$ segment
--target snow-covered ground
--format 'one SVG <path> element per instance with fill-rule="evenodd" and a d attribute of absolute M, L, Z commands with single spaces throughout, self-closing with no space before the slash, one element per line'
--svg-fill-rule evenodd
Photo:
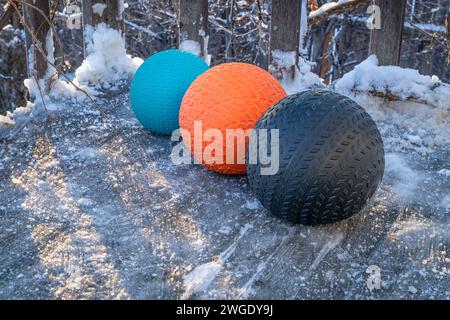
<path fill-rule="evenodd" d="M 245 177 L 232 177 L 215 174 L 197 165 L 174 165 L 170 157 L 173 144 L 168 137 L 154 135 L 143 129 L 132 113 L 127 92 L 117 93 L 129 77 L 142 62 L 127 55 L 121 33 L 100 25 L 89 31 L 88 56 L 72 78 L 76 84 L 96 96 L 101 112 L 92 106 L 86 96 L 62 79 L 55 79 L 45 100 L 46 112 L 39 101 L 0 118 L 0 299 L 87 298 L 173 298 L 177 299 L 256 298 L 302 299 L 309 298 L 450 298 L 450 238 L 449 87 L 435 78 L 420 76 L 416 71 L 392 67 L 379 67 L 375 57 L 371 57 L 332 85 L 333 89 L 354 99 L 366 108 L 378 123 L 386 148 L 386 170 L 384 180 L 370 205 L 360 214 L 340 223 L 317 227 L 294 226 L 279 220 L 268 213 L 251 194 Z M 311 72 L 311 65 L 300 58 L 295 79 L 282 82 L 289 93 L 323 85 L 321 79 Z M 279 66 L 287 68 L 295 64 L 295 52 L 272 52 Z M 26 83 L 36 97 L 40 94 L 36 83 L 30 80 Z M 404 101 L 386 102 L 371 91 Z M 370 271 L 380 271 L 380 289 Z M 50 68 L 45 80 L 54 76 L 55 70 Z M 192 49 L 192 43 L 185 43 L 184 50 Z M 49 61 L 54 58 L 49 48 Z M 54 100 L 65 97 L 65 102 Z"/>
<path fill-rule="evenodd" d="M 99 106 L 106 112 L 105 118 L 88 103 L 55 104 L 51 118 L 37 106 L 32 121 L 24 115 L 16 117 L 16 126 L 5 125 L 0 128 L 0 298 L 189 298 L 200 299 L 233 298 L 277 298 L 286 299 L 323 298 L 450 298 L 449 146 L 447 141 L 439 143 L 445 125 L 448 129 L 448 117 L 438 120 L 431 128 L 433 108 L 407 102 L 367 105 L 380 127 L 386 146 L 386 173 L 382 184 L 370 206 L 361 214 L 340 223 L 317 227 L 294 226 L 272 217 L 252 195 L 245 178 L 217 175 L 197 165 L 173 165 L 170 159 L 172 143 L 167 137 L 153 135 L 142 128 L 133 115 L 127 93 L 98 99 Z M 369 290 L 367 269 L 379 268 L 382 288 Z"/>

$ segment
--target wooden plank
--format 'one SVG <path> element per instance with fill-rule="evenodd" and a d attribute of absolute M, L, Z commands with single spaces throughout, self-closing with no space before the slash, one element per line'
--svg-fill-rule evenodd
<path fill-rule="evenodd" d="M 406 0 L 374 0 L 374 5 L 376 5 L 380 8 L 381 16 L 381 28 L 371 30 L 370 48 L 369 50 L 370 54 L 375 54 L 378 58 L 380 65 L 399 65 L 401 48 L 402 34 L 405 16 Z"/>
<path fill-rule="evenodd" d="M 179 0 L 178 9 L 178 44 L 181 45 L 183 41 L 190 40 L 198 42 L 200 45 L 200 56 L 204 56 L 206 52 L 204 45 L 205 45 L 205 38 L 208 34 L 208 0 Z"/>
<path fill-rule="evenodd" d="M 295 69 L 298 61 L 300 29 L 301 9 L 301 1 L 295 0 L 272 0 L 272 8 L 270 34 L 269 65 L 269 71 L 275 76 L 280 79 L 284 76 L 293 79 L 295 75 Z M 286 53 L 293 53 L 295 64 L 288 66 L 280 65 L 273 53 L 277 50 Z"/>
<path fill-rule="evenodd" d="M 30 5 L 23 5 L 24 17 L 25 22 L 29 27 L 38 42 L 37 43 L 45 55 L 42 54 L 35 46 L 31 35 L 26 28 L 26 38 L 28 73 L 28 77 L 35 77 L 38 79 L 42 79 L 46 73 L 48 67 L 47 60 L 46 40 L 50 27 L 43 15 L 44 14 L 49 18 L 50 11 L 49 0 L 26 0 L 25 2 Z"/>

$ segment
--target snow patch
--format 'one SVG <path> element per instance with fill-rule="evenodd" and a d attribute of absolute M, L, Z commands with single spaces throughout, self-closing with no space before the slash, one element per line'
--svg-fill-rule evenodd
<path fill-rule="evenodd" d="M 261 276 L 263 272 L 266 268 L 269 261 L 274 257 L 276 253 L 278 253 L 280 249 L 284 247 L 288 239 L 289 239 L 294 235 L 295 229 L 294 227 L 290 227 L 287 234 L 281 239 L 280 243 L 274 251 L 268 256 L 266 260 L 260 263 L 257 267 L 255 272 L 240 290 L 238 298 L 243 299 L 241 298 L 247 299 L 250 295 L 254 294 L 253 285 Z"/>
<path fill-rule="evenodd" d="M 305 43 L 304 45 L 305 40 L 308 30 L 307 14 L 308 0 L 302 0 L 301 7 L 301 20 L 300 22 L 299 47 L 302 53 L 305 46 Z"/>
<path fill-rule="evenodd" d="M 229 235 L 231 232 L 231 228 L 228 226 L 223 226 L 217 231 L 222 234 Z"/>
<path fill-rule="evenodd" d="M 86 26 L 87 56 L 80 67 L 75 72 L 75 76 L 71 82 L 92 96 L 98 95 L 98 89 L 109 89 L 118 81 L 130 78 L 144 61 L 138 57 L 133 58 L 125 52 L 125 41 L 120 31 L 109 28 L 105 23 L 100 23 L 96 27 Z M 24 84 L 31 96 L 35 98 L 35 103 L 28 102 L 27 106 L 17 108 L 12 112 L 7 113 L 6 116 L 0 116 L 0 126 L 8 126 L 16 124 L 18 117 L 26 114 L 28 118 L 33 116 L 33 110 L 42 111 L 44 103 L 49 111 L 57 111 L 64 108 L 53 102 L 62 98 L 81 103 L 87 99 L 86 95 L 63 77 L 58 78 L 55 68 L 49 64 L 47 72 L 42 79 L 29 78 L 24 80 Z M 49 29 L 46 40 L 47 60 L 53 64 L 55 60 L 53 55 L 54 47 L 52 33 Z"/>
<path fill-rule="evenodd" d="M 289 68 L 295 65 L 297 53 L 294 51 L 289 51 L 273 50 L 271 53 L 272 57 L 272 61 L 278 66 L 284 68 Z"/>
<path fill-rule="evenodd" d="M 87 206 L 85 207 L 91 206 L 95 203 L 91 200 L 87 198 L 81 198 L 77 200 L 77 204 L 81 206 Z"/>
<path fill-rule="evenodd" d="M 410 22 L 406 21 L 403 25 L 407 28 L 414 28 L 414 29 L 418 28 L 428 32 L 445 33 L 446 31 L 446 29 L 444 25 L 439 25 L 428 23 L 414 23 L 414 25 L 413 26 Z"/>
<path fill-rule="evenodd" d="M 15 125 L 14 114 L 12 112 L 8 111 L 7 112 L 5 116 L 1 115 L 0 116 L 0 125 L 4 125 L 6 126 L 11 125 Z"/>
<path fill-rule="evenodd" d="M 445 195 L 447 196 L 444 196 L 440 203 L 440 206 L 445 209 L 449 211 L 450 211 L 450 195 Z"/>
<path fill-rule="evenodd" d="M 200 29 L 199 31 L 199 35 L 202 37 L 203 41 L 203 58 L 205 62 L 209 67 L 211 64 L 212 54 L 211 56 L 208 52 L 209 36 L 210 35 L 207 35 L 203 29 Z"/>
<path fill-rule="evenodd" d="M 335 235 L 334 235 L 332 239 L 326 242 L 311 265 L 310 268 L 311 271 L 316 269 L 320 263 L 326 256 L 329 252 L 335 248 L 343 241 L 344 237 L 344 233 L 340 232 Z"/>
<path fill-rule="evenodd" d="M 256 210 L 260 208 L 261 207 L 258 200 L 254 199 L 252 200 L 247 200 L 243 207 L 250 210 Z"/>
<path fill-rule="evenodd" d="M 424 155 L 434 152 L 439 147 L 446 145 L 450 142 L 450 133 L 448 129 L 448 120 L 450 113 L 450 86 L 442 82 L 436 77 L 420 75 L 417 70 L 403 68 L 392 66 L 378 66 L 377 56 L 370 56 L 369 58 L 357 66 L 351 71 L 335 82 L 334 87 L 335 91 L 351 98 L 364 107 L 375 121 L 385 124 L 381 128 L 384 142 L 389 149 L 396 152 L 403 152 L 412 150 L 420 154 Z M 372 95 L 373 90 L 386 96 L 393 95 L 401 101 L 393 101 Z"/>
<path fill-rule="evenodd" d="M 46 36 L 46 40 L 45 47 L 47 54 L 48 65 L 46 73 L 43 77 L 37 81 L 34 77 L 30 78 L 24 80 L 24 84 L 28 91 L 30 95 L 36 98 L 40 98 L 42 93 L 44 95 L 47 83 L 49 79 L 55 76 L 56 72 L 55 68 L 51 64 L 55 63 L 54 54 L 54 50 L 53 33 L 50 28 Z M 29 63 L 31 64 L 29 67 L 31 71 L 33 68 L 33 63 Z M 33 50 L 38 50 L 34 48 Z"/>
<path fill-rule="evenodd" d="M 125 3 L 124 0 L 118 0 L 118 10 L 119 8 L 118 16 L 116 18 L 117 21 L 121 20 L 123 16 L 123 14 L 125 10 L 128 6 L 128 3 Z"/>
<path fill-rule="evenodd" d="M 54 52 L 54 47 L 53 34 L 52 29 L 49 29 L 49 30 L 46 37 L 46 45 L 47 59 L 50 63 L 54 64 L 55 63 Z M 56 74 L 56 69 L 50 64 L 48 64 L 48 68 L 47 73 L 44 77 L 44 79 L 48 79 L 52 76 Z"/>
<path fill-rule="evenodd" d="M 412 246 L 413 243 L 421 243 L 421 246 L 428 247 L 433 243 L 443 241 L 447 241 L 450 239 L 449 228 L 449 222 L 443 222 L 437 223 L 431 219 L 417 215 L 409 217 L 405 220 L 396 222 L 390 231 L 388 237 L 392 241 L 394 241 L 406 246 Z"/>
<path fill-rule="evenodd" d="M 417 288 L 416 288 L 413 286 L 409 286 L 408 289 L 409 292 L 413 294 L 416 294 L 418 292 Z"/>
<path fill-rule="evenodd" d="M 331 2 L 324 4 L 316 10 L 315 11 L 311 11 L 309 15 L 309 18 L 314 18 L 321 15 L 322 14 L 329 10 L 333 9 L 338 6 L 343 4 L 355 1 L 356 0 L 340 0 L 336 2 Z"/>
<path fill-rule="evenodd" d="M 62 110 L 64 108 L 63 104 L 55 103 L 54 103 L 51 102 L 46 105 L 48 111 L 54 111 L 52 112 Z"/>
<path fill-rule="evenodd" d="M 130 26 L 135 29 L 145 33 L 150 36 L 152 37 L 159 38 L 159 35 L 151 30 L 144 27 L 136 24 L 128 20 L 124 20 L 125 24 Z"/>
<path fill-rule="evenodd" d="M 201 54 L 201 47 L 199 42 L 192 40 L 183 40 L 180 45 L 179 48 L 180 50 L 188 52 L 193 54 L 197 56 L 200 56 Z"/>
<path fill-rule="evenodd" d="M 91 26 L 86 26 L 87 56 L 80 67 L 75 72 L 75 76 L 72 81 L 75 85 L 84 90 L 89 94 L 95 96 L 99 92 L 95 89 L 108 89 L 115 83 L 121 80 L 127 79 L 132 76 L 143 62 L 141 58 L 133 58 L 125 52 L 125 41 L 120 31 L 110 28 L 104 23 L 100 23 L 94 28 Z M 63 97 L 71 99 L 80 102 L 86 99 L 84 93 L 76 89 L 72 84 L 65 80 L 61 79 L 49 79 L 57 73 L 53 67 L 49 66 L 46 76 L 38 82 L 34 79 L 27 79 L 23 82 L 33 97 L 40 99 L 40 89 L 44 90 L 46 86 L 50 86 L 49 97 L 57 99 Z M 46 44 L 48 55 L 48 61 L 54 62 L 53 51 L 53 38 L 50 32 Z"/>
<path fill-rule="evenodd" d="M 442 169 L 436 172 L 439 174 L 447 177 L 450 177 L 450 169 Z"/>
<path fill-rule="evenodd" d="M 78 157 L 84 159 L 92 159 L 97 157 L 99 152 L 98 150 L 91 147 L 84 147 L 86 148 L 82 148 L 75 150 L 74 155 L 76 157 Z M 70 150 L 74 150 L 75 149 L 71 147 Z"/>
<path fill-rule="evenodd" d="M 288 95 L 289 95 L 306 90 L 316 87 L 322 87 L 323 85 L 322 79 L 316 74 L 311 71 L 312 63 L 300 57 L 298 63 L 295 77 L 293 81 L 287 81 L 283 80 L 281 83 Z"/>

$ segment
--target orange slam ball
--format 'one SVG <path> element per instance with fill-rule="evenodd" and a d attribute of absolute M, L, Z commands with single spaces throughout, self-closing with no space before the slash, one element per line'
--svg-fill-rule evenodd
<path fill-rule="evenodd" d="M 287 95 L 279 82 L 268 72 L 256 66 L 245 63 L 224 63 L 208 70 L 199 76 L 190 86 L 183 98 L 179 115 L 179 122 L 183 139 L 187 148 L 197 161 L 201 163 L 209 169 L 224 174 L 244 174 L 246 170 L 245 165 L 245 150 L 248 140 L 248 136 L 245 137 L 245 144 L 238 138 L 234 138 L 234 150 L 229 144 L 227 157 L 227 129 L 240 129 L 250 131 L 264 112 L 275 103 Z M 211 143 L 217 139 L 217 132 L 223 136 L 222 145 L 216 145 L 220 148 L 211 148 Z M 229 160 L 234 152 L 234 162 Z M 199 123 L 201 127 L 201 134 L 199 134 Z M 208 154 L 214 156 L 208 158 Z"/>

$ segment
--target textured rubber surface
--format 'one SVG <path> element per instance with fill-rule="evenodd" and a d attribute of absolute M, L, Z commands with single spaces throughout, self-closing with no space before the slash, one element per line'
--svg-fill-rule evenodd
<path fill-rule="evenodd" d="M 348 98 L 328 91 L 308 91 L 286 97 L 267 111 L 256 124 L 255 129 L 279 129 L 280 153 L 279 172 L 274 175 L 260 175 L 260 164 L 247 164 L 248 180 L 254 192 L 265 207 L 278 217 L 296 223 L 311 225 L 335 222 L 349 217 L 359 212 L 376 191 L 384 172 L 384 149 L 381 136 L 375 123 L 367 112 L 355 102 Z"/>
<path fill-rule="evenodd" d="M 194 147 L 196 138 L 202 139 L 194 136 L 194 121 L 201 121 L 203 132 L 209 129 L 218 129 L 225 138 L 226 129 L 241 129 L 245 130 L 252 129 L 259 117 L 273 104 L 287 95 L 280 83 L 266 71 L 254 65 L 243 63 L 226 63 L 210 69 L 197 78 L 189 88 L 184 97 L 180 111 L 180 128 L 187 129 L 190 133 L 190 138 L 183 134 L 183 141 L 191 140 L 191 145 L 187 145 L 195 159 L 211 170 L 225 174 L 245 174 L 245 164 L 240 164 L 236 161 L 232 164 L 226 164 L 226 142 L 223 141 L 224 150 L 221 163 L 205 163 L 204 159 L 200 160 L 203 151 L 210 142 L 203 140 L 202 149 Z M 237 139 L 235 139 L 234 159 L 237 159 Z M 245 151 L 243 151 L 241 163 L 245 161 Z"/>
<path fill-rule="evenodd" d="M 137 71 L 131 83 L 131 102 L 134 113 L 144 127 L 153 132 L 161 134 L 170 134 L 179 127 L 178 120 L 179 111 L 182 99 L 189 86 L 198 76 L 209 68 L 207 64 L 200 58 L 190 53 L 178 50 L 166 50 L 153 55 L 144 62 Z"/>

